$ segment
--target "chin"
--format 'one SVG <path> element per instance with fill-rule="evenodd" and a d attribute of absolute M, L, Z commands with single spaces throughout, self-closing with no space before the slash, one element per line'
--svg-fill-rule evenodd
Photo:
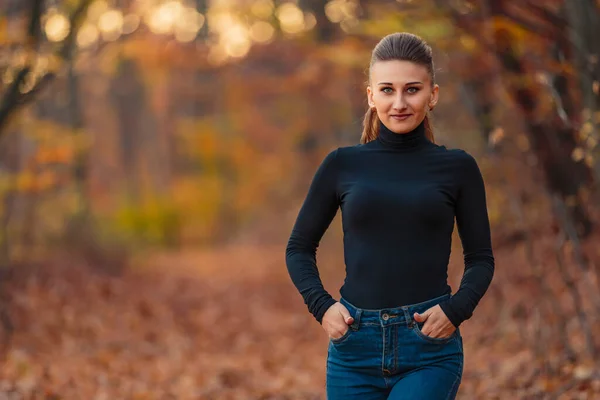
<path fill-rule="evenodd" d="M 386 124 L 390 129 L 391 130 L 398 134 L 407 133 L 413 130 L 418 126 L 411 121 L 398 121 L 391 119 Z"/>

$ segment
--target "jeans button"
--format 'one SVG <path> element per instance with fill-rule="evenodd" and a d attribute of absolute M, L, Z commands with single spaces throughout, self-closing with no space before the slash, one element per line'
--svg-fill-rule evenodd
<path fill-rule="evenodd" d="M 385 312 L 382 316 L 383 320 L 387 320 L 386 321 L 389 319 L 389 315 L 386 313 Z"/>

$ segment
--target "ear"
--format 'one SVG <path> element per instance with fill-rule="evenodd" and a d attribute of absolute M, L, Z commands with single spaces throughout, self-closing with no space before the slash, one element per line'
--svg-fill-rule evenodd
<path fill-rule="evenodd" d="M 372 104 L 374 104 L 373 97 L 373 93 L 370 86 L 367 86 L 367 94 L 368 106 L 371 107 L 372 107 Z"/>
<path fill-rule="evenodd" d="M 430 109 L 433 109 L 437 103 L 439 98 L 439 85 L 435 84 L 433 88 L 430 96 L 430 100 L 428 104 L 428 105 Z"/>

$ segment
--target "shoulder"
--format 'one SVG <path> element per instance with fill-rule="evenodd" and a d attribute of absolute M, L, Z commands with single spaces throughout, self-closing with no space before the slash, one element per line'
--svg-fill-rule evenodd
<path fill-rule="evenodd" d="M 360 153 L 360 147 L 364 145 L 357 144 L 357 145 L 342 146 L 330 149 L 325 155 L 322 159 L 322 164 L 330 166 L 338 165 L 342 162 L 350 158 L 352 158 L 356 155 Z"/>
<path fill-rule="evenodd" d="M 440 159 L 453 176 L 455 181 L 463 184 L 469 182 L 480 181 L 482 178 L 482 174 L 476 158 L 469 152 L 460 148 L 449 148 L 443 145 L 437 145 L 435 151 Z"/>
<path fill-rule="evenodd" d="M 457 167 L 462 168 L 472 168 L 473 166 L 477 166 L 477 162 L 475 158 L 472 154 L 465 150 L 460 148 L 449 148 L 444 145 L 436 145 L 435 151 L 442 155 L 450 162 Z"/>
<path fill-rule="evenodd" d="M 350 159 L 350 160 L 356 157 L 360 152 L 360 148 L 364 145 L 357 144 L 359 145 L 354 145 L 344 146 L 338 147 L 332 150 L 326 155 L 325 160 L 331 163 L 340 165 L 339 164 L 344 162 Z"/>
<path fill-rule="evenodd" d="M 483 175 L 476 159 L 471 153 L 463 149 L 456 148 L 449 150 L 452 154 L 455 177 L 458 182 L 464 184 L 483 183 Z"/>
<path fill-rule="evenodd" d="M 477 164 L 475 157 L 464 149 L 456 148 L 454 149 L 449 150 L 453 157 L 463 166 L 472 166 L 473 164 Z"/>
<path fill-rule="evenodd" d="M 357 144 L 355 145 L 351 145 L 339 147 L 337 148 L 338 156 L 344 158 L 351 157 L 360 153 L 361 149 L 366 145 L 361 144 Z"/>
<path fill-rule="evenodd" d="M 358 144 L 353 146 L 345 146 L 337 147 L 332 149 L 326 154 L 322 160 L 321 164 L 321 168 L 328 170 L 333 170 L 337 171 L 350 161 L 351 162 L 356 159 L 356 154 L 359 154 Z"/>

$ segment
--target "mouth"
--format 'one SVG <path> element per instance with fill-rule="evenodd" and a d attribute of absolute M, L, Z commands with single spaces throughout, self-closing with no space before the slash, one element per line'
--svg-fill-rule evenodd
<path fill-rule="evenodd" d="M 391 119 L 392 118 L 396 120 L 401 121 L 406 119 L 412 115 L 410 114 L 394 114 L 396 115 L 391 115 Z"/>

